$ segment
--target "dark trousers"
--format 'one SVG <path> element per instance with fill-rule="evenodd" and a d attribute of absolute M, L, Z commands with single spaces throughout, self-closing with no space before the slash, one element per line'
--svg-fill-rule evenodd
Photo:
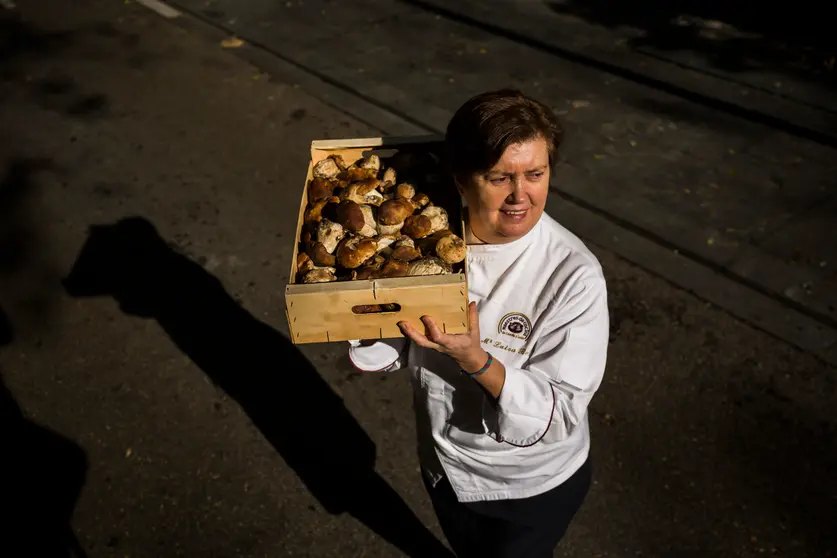
<path fill-rule="evenodd" d="M 458 501 L 448 480 L 444 478 L 433 488 L 424 473 L 422 475 L 441 527 L 453 550 L 459 558 L 552 558 L 554 550 L 574 516 L 582 504 L 590 487 L 592 469 L 589 458 L 582 467 L 561 485 L 543 494 L 523 499 L 462 503 Z"/>

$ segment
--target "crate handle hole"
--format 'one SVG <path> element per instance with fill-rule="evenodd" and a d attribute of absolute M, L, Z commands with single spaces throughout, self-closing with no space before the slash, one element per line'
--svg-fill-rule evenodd
<path fill-rule="evenodd" d="M 385 304 L 363 305 L 359 305 L 352 307 L 352 312 L 359 315 L 370 314 L 396 313 L 401 311 L 401 305 L 394 303 L 387 303 Z"/>

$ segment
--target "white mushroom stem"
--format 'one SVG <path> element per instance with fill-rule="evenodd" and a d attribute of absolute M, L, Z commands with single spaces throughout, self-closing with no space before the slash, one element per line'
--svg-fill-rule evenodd
<path fill-rule="evenodd" d="M 337 163 L 332 158 L 326 158 L 316 164 L 313 169 L 313 175 L 318 178 L 331 179 L 336 177 L 341 171 L 341 170 Z"/>
<path fill-rule="evenodd" d="M 339 242 L 345 235 L 345 231 L 342 226 L 327 219 L 323 218 L 318 225 L 317 240 L 321 243 L 330 254 L 334 252 Z"/>
<path fill-rule="evenodd" d="M 404 222 L 393 225 L 385 225 L 378 223 L 378 233 L 382 235 L 398 235 L 404 225 Z"/>
<path fill-rule="evenodd" d="M 373 211 L 371 206 L 367 205 L 361 205 L 360 208 L 363 213 L 365 223 L 362 229 L 357 233 L 361 236 L 366 237 L 374 237 L 379 233 Z"/>
<path fill-rule="evenodd" d="M 431 220 L 431 229 L 430 234 L 443 230 L 448 228 L 449 224 L 448 214 L 442 207 L 436 206 L 429 206 L 420 212 Z"/>
<path fill-rule="evenodd" d="M 410 265 L 407 273 L 411 276 L 438 275 L 447 274 L 452 273 L 452 268 L 440 259 L 433 257 L 425 258 L 412 262 Z"/>
<path fill-rule="evenodd" d="M 392 245 L 396 242 L 396 237 L 392 235 L 382 234 L 376 238 L 378 249 L 378 253 L 385 257 L 389 257 L 392 252 Z"/>

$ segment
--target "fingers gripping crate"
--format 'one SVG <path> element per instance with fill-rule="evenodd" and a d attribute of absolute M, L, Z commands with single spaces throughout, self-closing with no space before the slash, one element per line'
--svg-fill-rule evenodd
<path fill-rule="evenodd" d="M 333 274 L 328 282 L 305 283 L 301 270 L 302 261 L 311 268 L 311 233 L 316 234 L 311 211 L 316 202 L 310 203 L 309 184 L 315 176 L 315 166 L 323 160 L 339 156 L 343 167 L 377 154 L 382 164 L 376 175 L 383 198 L 397 198 L 403 192 L 401 184 L 413 185 L 414 216 L 426 214 L 428 205 L 444 208 L 448 219 L 446 230 L 422 237 L 423 231 L 413 234 L 415 247 L 424 257 L 412 260 L 411 265 L 424 260 L 439 238 L 451 233 L 464 252 L 464 213 L 459 192 L 438 165 L 443 140 L 437 136 L 415 136 L 312 141 L 310 158 L 298 214 L 295 245 L 288 284 L 285 291 L 287 317 L 292 341 L 297 344 L 342 341 L 353 339 L 396 338 L 403 336 L 396 323 L 405 320 L 423 330 L 420 318 L 426 315 L 433 317 L 446 333 L 463 333 L 469 331 L 467 267 L 463 261 L 449 265 L 441 275 L 389 276 L 385 273 L 369 272 L 370 265 Z M 339 196 L 344 201 L 353 179 L 354 166 L 342 170 Z M 376 223 L 380 223 L 381 199 L 374 199 L 371 204 Z M 381 233 L 391 233 L 379 226 L 373 239 L 378 247 L 383 246 Z M 405 226 L 393 235 L 404 241 Z M 388 172 L 397 174 L 394 183 L 387 183 L 380 178 L 393 178 Z M 418 205 L 423 193 L 430 202 L 423 206 Z M 381 250 L 376 257 L 379 264 L 387 250 Z M 414 217 L 413 223 L 422 223 L 418 217 Z M 348 242 L 349 234 L 340 242 Z"/>

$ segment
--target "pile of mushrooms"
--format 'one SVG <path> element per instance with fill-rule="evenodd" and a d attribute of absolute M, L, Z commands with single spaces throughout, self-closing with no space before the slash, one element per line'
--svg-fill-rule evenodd
<path fill-rule="evenodd" d="M 308 184 L 308 204 L 305 211 L 297 261 L 298 281 L 308 283 L 446 274 L 454 272 L 454 267 L 466 258 L 466 243 L 451 231 L 448 213 L 444 208 L 434 205 L 426 194 L 419 192 L 412 183 L 397 181 L 398 173 L 392 165 L 384 169 L 379 155 L 371 155 L 348 165 L 340 155 L 332 155 L 313 166 L 313 177 Z"/>

